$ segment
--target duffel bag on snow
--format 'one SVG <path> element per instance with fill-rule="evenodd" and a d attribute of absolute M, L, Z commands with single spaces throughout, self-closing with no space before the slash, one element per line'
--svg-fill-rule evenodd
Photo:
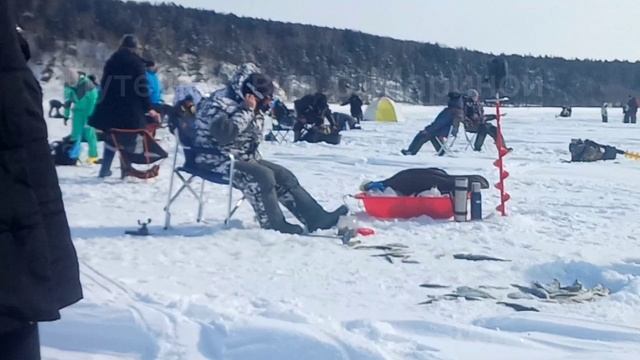
<path fill-rule="evenodd" d="M 73 151 L 74 149 L 75 143 L 70 140 L 70 138 L 65 138 L 61 140 L 53 142 L 50 146 L 52 156 L 54 160 L 55 165 L 67 166 L 70 165 L 76 165 L 77 161 L 78 161 L 77 152 Z"/>
<path fill-rule="evenodd" d="M 569 150 L 571 154 L 571 162 L 590 162 L 602 160 L 611 160 L 615 159 L 617 154 L 623 152 L 612 146 L 599 144 L 589 139 L 581 140 L 583 139 L 572 139 L 572 140 L 569 146 Z"/>

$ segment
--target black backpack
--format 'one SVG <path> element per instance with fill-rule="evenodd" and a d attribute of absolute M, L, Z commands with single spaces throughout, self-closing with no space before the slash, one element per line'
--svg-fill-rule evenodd
<path fill-rule="evenodd" d="M 72 165 L 76 165 L 78 159 L 70 157 L 71 151 L 75 144 L 71 141 L 70 137 L 68 137 L 61 140 L 53 142 L 50 146 L 51 153 L 54 160 L 55 165 L 67 166 Z"/>
<path fill-rule="evenodd" d="M 616 159 L 617 154 L 622 152 L 613 146 L 601 145 L 588 139 L 583 140 L 581 139 L 572 139 L 572 140 L 569 146 L 569 150 L 571 154 L 571 162 L 590 162 L 602 160 L 612 160 Z"/>

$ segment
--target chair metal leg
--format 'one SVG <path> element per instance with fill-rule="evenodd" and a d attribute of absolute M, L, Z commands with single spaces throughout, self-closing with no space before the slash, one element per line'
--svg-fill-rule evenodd
<path fill-rule="evenodd" d="M 441 156 L 446 154 L 450 154 L 450 150 L 448 146 L 447 139 L 445 138 L 435 137 L 436 140 L 440 146 L 440 150 L 436 152 L 438 153 L 437 154 Z"/>
<path fill-rule="evenodd" d="M 175 172 L 177 161 L 177 157 L 179 146 L 178 142 L 175 147 L 174 158 L 172 166 L 172 171 L 170 179 L 170 183 L 167 201 L 167 203 L 164 209 L 165 213 L 165 223 L 164 228 L 165 230 L 169 229 L 170 225 L 171 217 L 170 208 L 172 201 L 172 196 L 174 180 Z"/>
<path fill-rule="evenodd" d="M 465 150 L 466 152 L 469 148 L 474 146 L 473 144 L 475 141 L 477 134 L 474 134 L 470 139 L 467 132 L 465 132 L 465 136 L 467 143 L 466 148 L 465 146 Z"/>
<path fill-rule="evenodd" d="M 196 196 L 198 200 L 198 209 L 197 222 L 201 222 L 203 213 L 204 201 L 204 197 L 203 197 L 205 181 L 203 178 L 201 185 L 200 192 L 199 196 Z"/>
<path fill-rule="evenodd" d="M 230 221 L 231 217 L 235 211 L 234 208 L 232 212 L 233 190 L 233 183 L 235 168 L 235 159 L 233 155 L 230 155 L 230 163 L 229 178 L 228 195 L 227 214 L 226 218 L 224 222 L 225 226 L 228 226 Z"/>
<path fill-rule="evenodd" d="M 227 224 L 227 223 L 232 217 L 239 208 L 243 202 L 244 202 L 245 198 L 243 195 L 239 200 L 238 199 L 230 212 L 230 213 L 227 220 L 225 220 L 225 224 Z"/>

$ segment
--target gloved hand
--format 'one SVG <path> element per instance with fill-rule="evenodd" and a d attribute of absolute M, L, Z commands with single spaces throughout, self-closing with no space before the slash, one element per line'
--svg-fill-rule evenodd
<path fill-rule="evenodd" d="M 67 117 L 63 117 L 64 121 L 63 120 L 64 126 L 66 126 L 68 125 L 69 118 Z"/>

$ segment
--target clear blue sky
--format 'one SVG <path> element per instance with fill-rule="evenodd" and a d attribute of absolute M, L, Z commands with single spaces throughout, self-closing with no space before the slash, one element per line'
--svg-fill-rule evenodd
<path fill-rule="evenodd" d="M 640 58 L 640 0 L 412 0 L 201 0 L 171 0 L 184 6 L 210 9 L 220 12 L 259 18 L 358 30 L 369 33 L 403 39 L 437 43 L 453 47 L 463 47 L 487 52 L 561 56 L 568 58 L 617 59 L 636 61 Z"/>

